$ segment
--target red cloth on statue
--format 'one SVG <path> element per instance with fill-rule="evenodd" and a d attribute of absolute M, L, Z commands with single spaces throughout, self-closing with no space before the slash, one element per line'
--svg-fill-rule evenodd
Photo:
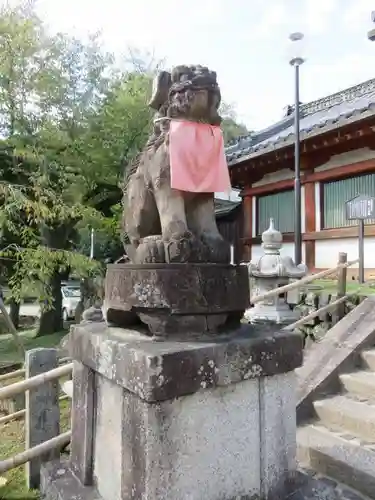
<path fill-rule="evenodd" d="M 221 127 L 203 123 L 187 121 L 171 120 L 169 135 L 169 144 L 171 175 L 171 187 L 182 191 L 195 192 L 231 192 L 231 187 L 229 173 L 224 150 L 224 142 Z"/>

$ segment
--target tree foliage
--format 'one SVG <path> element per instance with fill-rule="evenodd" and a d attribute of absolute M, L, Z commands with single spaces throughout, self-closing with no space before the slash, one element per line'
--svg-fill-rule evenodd
<path fill-rule="evenodd" d="M 41 335 L 62 328 L 61 309 L 61 280 L 73 273 L 80 277 L 86 277 L 102 271 L 101 260 L 122 256 L 122 244 L 120 240 L 121 188 L 124 171 L 145 144 L 150 130 L 152 112 L 147 105 L 151 91 L 152 81 L 157 65 L 152 59 L 147 64 L 140 53 L 133 50 L 122 69 L 114 63 L 114 56 L 102 51 L 99 35 L 94 35 L 86 42 L 60 33 L 52 35 L 35 13 L 33 2 L 26 2 L 13 7 L 8 5 L 0 7 L 0 268 L 10 287 L 14 306 L 18 305 L 26 289 L 33 283 L 43 307 L 40 329 Z M 226 142 L 247 132 L 246 127 L 237 123 L 233 107 L 223 104 L 223 129 Z M 91 227 L 95 230 L 95 261 L 89 259 Z"/>
<path fill-rule="evenodd" d="M 112 84 L 101 106 L 95 113 L 86 132 L 82 137 L 81 144 L 81 150 L 86 179 L 99 183 L 105 181 L 110 184 L 118 184 L 122 179 L 124 167 L 130 164 L 135 156 L 145 144 L 150 130 L 150 124 L 152 113 L 147 104 L 151 90 L 151 76 L 144 74 L 130 73 L 119 75 Z"/>
<path fill-rule="evenodd" d="M 145 104 L 151 80 L 138 72 L 125 74 L 115 70 L 112 57 L 100 50 L 98 37 L 94 36 L 85 44 L 78 40 L 61 34 L 51 36 L 36 14 L 31 3 L 14 7 L 5 6 L 0 12 L 0 130 L 5 154 L 0 169 L 0 219 L 2 256 L 1 261 L 7 272 L 9 284 L 14 301 L 19 301 L 29 281 L 36 282 L 43 308 L 40 333 L 48 333 L 61 327 L 61 279 L 73 272 L 82 277 L 98 271 L 101 265 L 77 250 L 82 250 L 81 237 L 88 225 L 111 238 L 118 225 L 112 209 L 107 217 L 96 207 L 101 205 L 91 194 L 104 180 L 112 189 L 116 188 L 122 175 L 123 164 L 128 162 L 145 141 L 150 114 Z"/>
<path fill-rule="evenodd" d="M 222 102 L 220 110 L 221 115 L 223 120 L 221 125 L 223 130 L 224 140 L 226 145 L 241 136 L 248 135 L 250 132 L 244 124 L 238 122 L 237 116 L 234 105 Z"/>

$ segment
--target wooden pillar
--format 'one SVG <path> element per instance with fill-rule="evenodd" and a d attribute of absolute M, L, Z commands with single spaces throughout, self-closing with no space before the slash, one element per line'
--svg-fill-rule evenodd
<path fill-rule="evenodd" d="M 243 245 L 242 260 L 247 261 L 251 260 L 251 244 L 249 241 L 252 237 L 253 229 L 252 231 L 253 221 L 253 196 L 245 194 L 243 198 L 243 241 Z"/>
<path fill-rule="evenodd" d="M 59 435 L 60 431 L 59 385 L 58 379 L 45 383 L 34 389 L 26 392 L 25 446 L 27 450 L 36 446 Z M 26 373 L 26 378 L 33 377 L 58 367 L 57 349 L 36 348 L 26 352 L 26 361 L 25 365 Z M 60 448 L 56 449 L 35 458 L 26 463 L 26 481 L 28 489 L 35 489 L 40 487 L 40 468 L 42 463 L 58 458 L 60 454 Z"/>
<path fill-rule="evenodd" d="M 304 184 L 305 200 L 305 233 L 315 232 L 316 228 L 316 220 L 315 197 L 315 182 L 307 182 Z M 306 263 L 307 267 L 312 271 L 315 267 L 315 240 L 309 241 L 305 241 Z"/>

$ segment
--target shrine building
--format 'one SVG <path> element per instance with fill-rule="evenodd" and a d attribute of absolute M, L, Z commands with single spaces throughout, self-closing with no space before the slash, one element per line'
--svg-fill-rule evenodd
<path fill-rule="evenodd" d="M 312 272 L 336 266 L 339 251 L 347 252 L 349 261 L 358 258 L 358 222 L 346 220 L 345 202 L 360 194 L 375 196 L 375 78 L 324 98 L 301 105 L 300 135 L 301 139 L 301 168 L 302 198 L 301 217 L 303 248 L 303 260 Z M 283 234 L 284 245 L 282 251 L 284 255 L 294 256 L 294 124 L 293 107 L 288 106 L 283 119 L 265 129 L 241 138 L 225 149 L 233 188 L 241 189 L 242 203 L 242 214 L 238 223 L 242 233 L 237 242 L 241 259 L 247 261 L 261 253 L 260 235 L 268 226 L 270 217 L 274 217 L 275 225 Z M 375 274 L 375 220 L 367 220 L 365 224 L 365 261 L 366 275 Z M 356 277 L 358 271 L 354 268 L 349 273 Z"/>

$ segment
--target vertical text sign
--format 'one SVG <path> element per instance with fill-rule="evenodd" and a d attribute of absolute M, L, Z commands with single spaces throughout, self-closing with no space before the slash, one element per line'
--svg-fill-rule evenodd
<path fill-rule="evenodd" d="M 362 220 L 375 218 L 375 198 L 365 195 L 360 195 L 346 202 L 346 216 L 347 220 Z"/>

